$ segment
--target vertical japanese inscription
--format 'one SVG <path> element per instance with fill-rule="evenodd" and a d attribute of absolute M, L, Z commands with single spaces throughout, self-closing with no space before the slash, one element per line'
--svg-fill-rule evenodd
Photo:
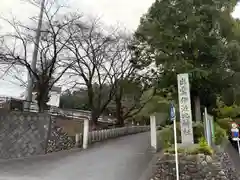
<path fill-rule="evenodd" d="M 180 119 L 181 131 L 182 143 L 185 144 L 192 144 L 193 142 L 193 134 L 192 123 L 191 104 L 190 94 L 189 81 L 188 74 L 180 74 L 177 76 L 178 82 L 178 95 L 179 101 Z"/>

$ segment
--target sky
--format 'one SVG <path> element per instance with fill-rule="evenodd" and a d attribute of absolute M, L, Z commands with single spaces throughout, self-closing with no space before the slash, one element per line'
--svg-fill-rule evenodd
<path fill-rule="evenodd" d="M 112 24 L 119 23 L 131 30 L 134 30 L 138 26 L 140 17 L 144 14 L 154 1 L 155 0 L 141 0 L 143 1 L 135 0 L 65 0 L 70 8 L 79 10 L 79 11 L 84 13 L 84 14 L 101 16 L 103 21 L 108 24 Z M 27 20 L 31 16 L 37 14 L 37 9 L 30 7 L 29 9 L 30 5 L 24 0 L 1 0 L 0 13 L 6 17 L 7 16 L 11 17 L 12 12 L 18 19 Z"/>
<path fill-rule="evenodd" d="M 126 28 L 131 31 L 134 31 L 137 27 L 139 23 L 140 18 L 148 9 L 155 0 L 66 0 L 66 1 L 70 7 L 81 12 L 86 15 L 90 15 L 97 16 L 101 17 L 102 21 L 108 25 L 120 24 L 121 26 Z M 1 0 L 0 11 L 0 16 L 7 18 L 14 16 L 19 20 L 25 22 L 29 21 L 29 17 L 37 15 L 39 10 L 26 3 L 26 0 Z M 10 96 L 17 97 L 24 92 L 24 87 L 20 87 L 20 82 L 11 80 L 11 82 L 9 81 L 12 77 L 7 76 L 0 73 L 0 95 Z M 238 5 L 233 13 L 233 17 L 240 18 L 240 5 Z M 1 23 L 0 27 L 6 31 L 11 31 L 8 27 Z"/>
<path fill-rule="evenodd" d="M 67 2 L 69 7 L 82 13 L 86 15 L 96 16 L 100 17 L 103 22 L 108 25 L 112 25 L 117 24 L 128 29 L 128 30 L 133 31 L 137 28 L 140 18 L 142 14 L 146 13 L 148 8 L 150 7 L 154 0 L 144 0 L 140 2 L 139 0 L 69 0 L 65 2 Z M 0 16 L 10 19 L 14 16 L 19 20 L 23 22 L 30 22 L 29 17 L 37 15 L 39 10 L 26 3 L 26 0 L 1 0 L 0 12 Z M 13 80 L 12 75 L 4 75 L 0 71 L 0 95 L 18 97 L 19 95 L 24 93 L 24 87 L 20 87 L 21 83 L 17 80 Z M 6 25 L 1 24 L 1 31 L 11 31 L 11 29 Z M 25 80 L 26 76 L 21 75 Z"/>

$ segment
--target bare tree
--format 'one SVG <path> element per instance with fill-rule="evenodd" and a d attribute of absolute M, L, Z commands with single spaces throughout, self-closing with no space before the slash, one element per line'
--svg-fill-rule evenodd
<path fill-rule="evenodd" d="M 70 42 L 69 49 L 72 55 L 71 56 L 75 63 L 71 68 L 70 77 L 72 78 L 77 77 L 77 80 L 73 80 L 74 82 L 74 87 L 83 86 L 87 89 L 88 93 L 88 98 L 89 104 L 91 111 L 91 116 L 94 127 L 98 125 L 98 119 L 114 96 L 117 82 L 115 76 L 117 76 L 118 71 L 114 69 L 120 58 L 119 54 L 122 50 L 119 44 L 119 38 L 115 30 L 106 31 L 100 23 L 100 21 L 96 19 L 87 22 L 84 27 L 82 25 L 78 25 L 72 26 L 69 32 L 72 34 Z"/>
<path fill-rule="evenodd" d="M 27 69 L 29 73 L 35 80 L 34 87 L 37 93 L 37 99 L 39 111 L 43 111 L 46 107 L 46 104 L 48 100 L 49 92 L 54 85 L 59 81 L 67 70 L 72 64 L 66 57 L 64 53 L 68 44 L 72 38 L 71 36 L 74 35 L 74 32 L 68 34 L 68 30 L 76 23 L 78 24 L 81 17 L 80 15 L 61 15 L 60 11 L 63 6 L 59 5 L 56 1 L 47 1 L 44 10 L 43 26 L 41 31 L 41 35 L 40 42 L 38 49 L 38 56 L 37 71 L 31 68 L 31 62 L 29 62 L 28 57 L 32 50 L 32 46 L 34 45 L 35 41 L 34 33 L 35 29 L 31 27 L 18 22 L 15 19 L 11 21 L 5 20 L 14 28 L 15 32 L 4 36 L 4 40 L 14 42 L 14 44 L 9 44 L 5 43 L 4 50 L 4 54 L 1 56 L 7 61 L 11 60 L 11 63 L 15 64 L 19 64 L 23 66 Z M 39 4 L 34 1 L 30 2 L 39 7 Z"/>
<path fill-rule="evenodd" d="M 132 62 L 133 54 L 134 52 L 129 47 L 131 43 L 131 37 L 128 37 L 126 33 L 120 35 L 119 47 L 120 45 L 118 56 L 118 60 L 113 69 L 115 72 L 113 77 L 116 84 L 116 88 L 114 96 L 112 105 L 115 106 L 114 111 L 115 115 L 117 119 L 117 126 L 124 126 L 124 120 L 132 117 L 140 112 L 147 103 L 151 100 L 155 93 L 155 90 L 150 88 L 149 83 L 146 83 L 146 78 L 144 75 L 140 75 L 135 67 Z"/>

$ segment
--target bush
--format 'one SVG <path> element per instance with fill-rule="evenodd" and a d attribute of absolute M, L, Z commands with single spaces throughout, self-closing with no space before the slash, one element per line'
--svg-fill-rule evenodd
<path fill-rule="evenodd" d="M 157 136 L 158 142 L 163 148 L 167 148 L 171 147 L 174 143 L 173 125 L 170 125 L 163 128 L 157 132 Z M 215 138 L 215 144 L 217 145 L 219 145 L 227 138 L 225 129 L 221 128 L 219 124 L 217 123 L 214 124 Z M 193 123 L 193 127 L 194 143 L 200 143 L 199 141 L 203 136 L 204 138 L 204 127 L 203 123 L 199 122 L 195 123 Z M 181 143 L 181 134 L 180 125 L 181 124 L 177 123 L 177 142 L 180 143 Z M 229 131 L 229 128 L 228 129 Z"/>
<path fill-rule="evenodd" d="M 222 118 L 227 118 L 229 117 L 234 118 L 238 116 L 240 111 L 240 106 L 239 106 L 235 104 L 231 105 L 232 106 L 227 106 L 219 96 L 216 101 L 217 108 L 213 110 L 217 113 L 217 117 Z"/>
<path fill-rule="evenodd" d="M 219 108 L 219 111 L 218 116 L 221 117 L 225 118 L 229 117 L 234 118 L 238 116 L 239 115 L 240 107 L 236 105 L 231 105 L 233 106 L 226 106 Z"/>
<path fill-rule="evenodd" d="M 199 122 L 197 122 L 193 124 L 193 128 L 194 138 L 194 143 L 198 143 L 200 138 L 204 136 L 204 127 L 203 123 Z"/>
<path fill-rule="evenodd" d="M 167 126 L 158 131 L 157 132 L 157 138 L 158 142 L 163 148 L 167 148 L 171 147 L 171 146 L 174 142 L 173 125 L 169 126 Z M 180 129 L 178 124 L 177 127 L 177 140 L 179 144 L 181 141 L 181 134 Z"/>
<path fill-rule="evenodd" d="M 170 126 L 167 126 L 158 131 L 157 134 L 158 143 L 159 143 L 164 147 L 162 148 L 167 148 L 171 147 L 171 146 L 174 142 L 173 125 L 168 125 Z M 198 143 L 198 139 L 203 136 L 204 136 L 204 128 L 202 123 L 198 122 L 193 124 L 194 142 L 197 143 Z M 180 123 L 177 123 L 177 142 L 180 143 L 181 143 L 181 136 Z"/>
<path fill-rule="evenodd" d="M 226 130 L 220 127 L 218 123 L 215 123 L 215 138 L 214 136 L 215 140 L 215 144 L 218 145 L 222 144 L 225 139 L 227 138 L 226 131 Z"/>
<path fill-rule="evenodd" d="M 207 155 L 212 155 L 213 153 L 213 151 L 211 147 L 209 147 L 207 142 L 205 138 L 203 137 L 202 136 L 199 140 L 199 146 L 192 151 L 192 154 L 199 154 L 199 153 Z"/>
<path fill-rule="evenodd" d="M 218 119 L 217 122 L 218 125 L 227 132 L 228 132 L 231 127 L 231 125 L 232 119 L 230 118 L 225 118 L 221 119 Z"/>
<path fill-rule="evenodd" d="M 178 153 L 193 154 L 191 155 L 199 154 L 212 155 L 213 153 L 213 149 L 210 147 L 208 145 L 205 139 L 205 138 L 202 137 L 198 139 L 199 143 L 199 144 L 196 145 L 189 148 L 178 148 Z M 175 149 L 172 147 L 168 148 L 163 151 L 167 153 L 173 154 L 175 153 Z"/>
<path fill-rule="evenodd" d="M 171 148 L 164 149 L 164 152 L 172 154 L 175 154 L 175 149 L 173 147 L 169 147 Z M 187 150 L 183 148 L 178 148 L 178 153 L 186 153 Z"/>
<path fill-rule="evenodd" d="M 165 148 L 170 148 L 174 143 L 173 125 L 170 125 L 163 128 L 157 132 L 157 139 L 159 144 L 161 144 L 161 147 Z M 220 120 L 216 123 L 214 123 L 214 128 L 215 134 L 214 141 L 215 139 L 215 144 L 218 145 L 222 144 L 225 139 L 227 138 L 227 134 L 226 131 L 228 131 L 230 127 L 229 128 L 229 123 L 225 123 L 230 121 L 226 119 L 221 119 L 223 120 Z M 193 131 L 194 143 L 200 143 L 201 138 L 204 137 L 204 128 L 203 123 L 199 122 L 195 123 L 193 123 Z M 180 123 L 177 123 L 177 142 L 180 143 L 181 143 L 181 136 Z M 200 147 L 199 151 L 204 151 L 206 148 L 201 149 Z M 221 127 L 219 124 L 219 123 L 222 125 Z M 226 128 L 221 128 L 224 127 Z"/>

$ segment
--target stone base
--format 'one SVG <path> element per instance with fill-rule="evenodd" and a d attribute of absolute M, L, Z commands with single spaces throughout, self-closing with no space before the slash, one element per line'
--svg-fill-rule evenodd
<path fill-rule="evenodd" d="M 202 154 L 194 155 L 179 154 L 179 168 L 180 180 L 234 180 L 238 180 L 229 178 L 227 174 L 222 170 L 222 168 L 221 164 L 217 158 Z M 166 154 L 158 161 L 157 166 L 157 170 L 151 180 L 175 180 L 176 178 L 176 171 L 175 156 L 172 154 Z"/>

